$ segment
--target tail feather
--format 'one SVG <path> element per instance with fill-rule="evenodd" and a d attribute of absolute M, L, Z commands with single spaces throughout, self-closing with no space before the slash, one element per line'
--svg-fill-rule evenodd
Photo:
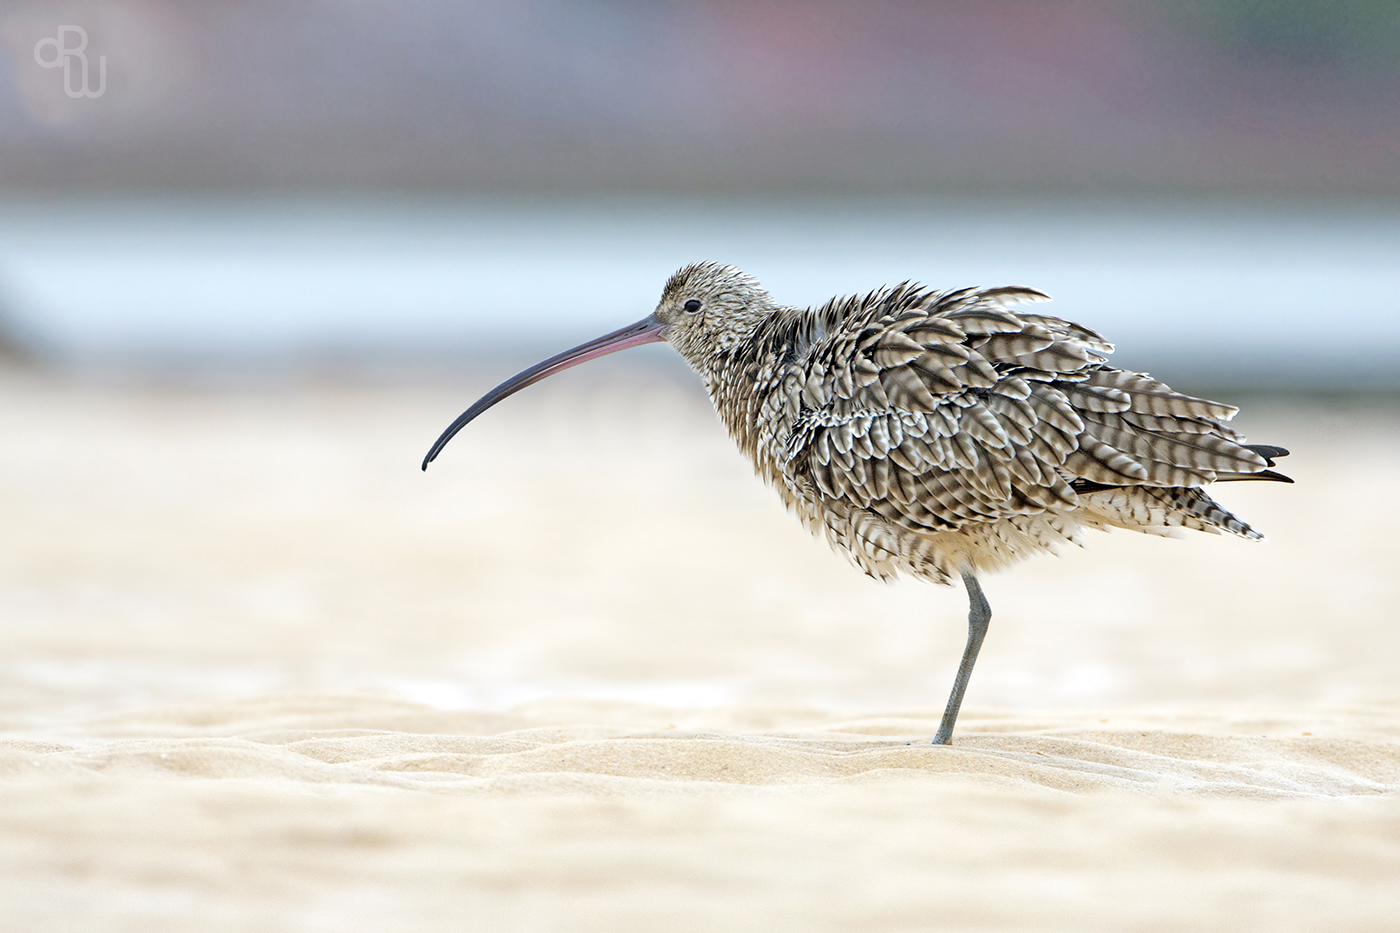
<path fill-rule="evenodd" d="M 1172 507 L 1193 516 L 1206 526 L 1220 529 L 1244 538 L 1254 540 L 1262 540 L 1264 535 L 1230 512 L 1199 489 L 1193 488 L 1181 488 L 1160 491 L 1165 497 L 1170 496 L 1170 503 Z"/>

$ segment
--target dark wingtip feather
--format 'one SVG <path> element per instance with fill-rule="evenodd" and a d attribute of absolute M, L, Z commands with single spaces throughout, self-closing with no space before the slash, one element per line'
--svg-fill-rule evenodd
<path fill-rule="evenodd" d="M 1275 465 L 1274 459 L 1289 456 L 1290 450 L 1281 447 L 1270 445 L 1244 445 L 1249 449 L 1265 459 L 1267 466 L 1271 467 Z"/>
<path fill-rule="evenodd" d="M 1077 493 L 1091 493 L 1112 489 L 1123 488 L 1118 484 L 1108 484 L 1096 482 L 1081 478 L 1073 480 L 1070 484 L 1071 488 Z"/>
<path fill-rule="evenodd" d="M 1216 482 L 1256 481 L 1258 480 L 1280 482 L 1291 484 L 1295 482 L 1292 478 L 1272 470 L 1266 470 L 1255 473 L 1223 475 L 1217 478 Z"/>

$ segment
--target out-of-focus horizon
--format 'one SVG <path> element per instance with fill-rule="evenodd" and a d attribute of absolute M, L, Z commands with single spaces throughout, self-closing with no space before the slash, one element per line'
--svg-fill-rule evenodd
<path fill-rule="evenodd" d="M 283 359 L 334 351 L 349 356 L 563 344 L 642 316 L 674 267 L 701 258 L 735 262 L 758 275 L 781 300 L 801 305 L 911 277 L 944 287 L 1024 283 L 1054 294 L 1056 312 L 1102 329 L 1143 366 L 1174 364 L 1210 380 L 1268 387 L 1394 386 L 1399 358 L 1400 230 L 1400 6 L 1383 0 L 991 3 L 579 2 L 212 4 L 77 2 L 7 4 L 0 18 L 0 288 L 0 353 L 83 366 L 100 359 Z M 1346 319 L 1347 329 L 1319 327 L 1319 313 Z"/>

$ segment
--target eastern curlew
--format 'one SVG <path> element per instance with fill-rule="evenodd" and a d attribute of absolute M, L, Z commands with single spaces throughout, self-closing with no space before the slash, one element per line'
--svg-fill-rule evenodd
<path fill-rule="evenodd" d="M 1286 449 L 1251 444 L 1227 425 L 1237 408 L 1177 393 L 1154 378 L 1105 365 L 1113 346 L 1092 330 L 1055 317 L 1010 309 L 1048 297 L 1025 287 L 938 291 L 907 283 L 805 309 L 777 305 L 755 279 L 732 267 L 707 262 L 686 266 L 669 279 L 654 313 L 630 326 L 559 354 L 510 378 L 482 397 L 441 434 L 421 464 L 424 470 L 458 431 L 487 409 L 520 389 L 576 364 L 646 342 L 669 342 L 701 377 L 721 419 L 757 471 L 809 528 L 871 576 L 890 581 L 900 572 L 946 585 L 960 576 L 970 599 L 969 638 L 934 744 L 948 744 L 991 614 L 976 575 L 1078 539 L 1081 528 L 1117 527 L 1163 535 L 1180 527 L 1257 539 L 1263 536 L 1208 497 L 1201 487 L 1226 480 L 1292 480 L 1269 469 Z"/>

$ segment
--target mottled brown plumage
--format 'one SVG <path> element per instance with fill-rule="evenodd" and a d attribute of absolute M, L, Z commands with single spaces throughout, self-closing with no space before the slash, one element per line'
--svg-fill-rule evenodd
<path fill-rule="evenodd" d="M 462 415 L 437 441 L 423 468 L 464 424 L 508 394 L 575 363 L 639 343 L 666 340 L 699 373 L 723 422 L 758 472 L 811 529 L 871 576 L 887 580 L 903 573 L 941 583 L 962 577 L 972 605 L 968 646 L 936 742 L 947 742 L 990 615 L 975 575 L 1078 539 L 1082 527 L 1118 527 L 1164 535 L 1180 527 L 1260 539 L 1260 534 L 1212 500 L 1201 488 L 1213 482 L 1248 479 L 1290 480 L 1269 469 L 1284 449 L 1250 444 L 1226 424 L 1237 408 L 1177 393 L 1150 376 L 1115 369 L 1106 363 L 1113 346 L 1087 328 L 1024 308 L 1047 297 L 1026 287 L 941 292 L 908 283 L 804 310 L 777 305 L 753 278 L 729 266 L 703 262 L 679 270 L 667 283 L 655 313 L 633 326 L 553 358 L 503 384 Z"/>

